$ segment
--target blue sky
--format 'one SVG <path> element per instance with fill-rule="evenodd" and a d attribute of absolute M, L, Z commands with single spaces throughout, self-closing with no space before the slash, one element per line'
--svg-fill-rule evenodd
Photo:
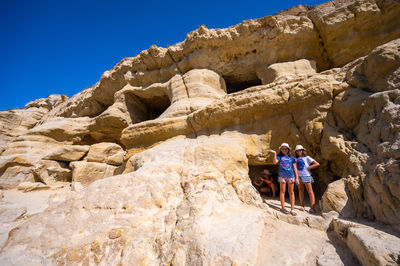
<path fill-rule="evenodd" d="M 184 40 L 187 33 L 203 24 L 210 28 L 225 28 L 247 19 L 263 17 L 299 4 L 304 4 L 312 6 L 326 1 L 293 0 L 289 1 L 227 1 L 223 0 L 185 1 L 146 1 L 64 0 L 44 1 L 40 0 L 0 0 L 0 111 L 13 108 L 23 108 L 26 103 L 36 99 L 46 97 L 50 94 L 63 94 L 71 96 L 98 81 L 102 73 L 111 68 L 123 58 L 136 55 L 153 44 L 164 47 Z"/>

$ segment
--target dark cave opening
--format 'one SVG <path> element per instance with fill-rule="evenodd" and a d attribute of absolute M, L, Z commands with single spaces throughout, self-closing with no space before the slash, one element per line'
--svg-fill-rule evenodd
<path fill-rule="evenodd" d="M 261 177 L 262 175 L 262 171 L 265 170 L 269 170 L 275 180 L 276 179 L 278 178 L 278 166 L 273 164 L 266 164 L 264 165 L 249 165 L 249 176 L 252 181 L 254 181 L 257 177 Z"/>
<path fill-rule="evenodd" d="M 125 97 L 125 105 L 126 105 L 132 121 L 133 123 L 137 123 L 158 118 L 171 104 L 169 97 L 165 94 L 151 97 L 140 97 L 136 95 L 132 94 L 127 94 Z"/>
<path fill-rule="evenodd" d="M 256 184 L 255 186 L 255 181 L 259 178 L 261 178 L 263 174 L 261 173 L 265 170 L 268 170 L 271 174 L 277 185 L 278 191 L 277 189 L 277 194 L 279 190 L 279 183 L 277 182 L 278 176 L 278 166 L 273 164 L 265 164 L 263 165 L 249 165 L 249 176 L 253 185 L 257 190 L 260 194 L 262 194 L 260 191 L 258 186 Z"/>
<path fill-rule="evenodd" d="M 141 99 L 142 103 L 145 105 L 147 112 L 147 120 L 150 120 L 158 118 L 171 104 L 169 97 L 166 95 L 162 95 L 164 96 L 158 96 L 150 98 L 149 99 L 145 98 Z"/>
<path fill-rule="evenodd" d="M 227 93 L 229 94 L 244 90 L 250 87 L 255 86 L 262 85 L 262 84 L 261 80 L 256 77 L 254 79 L 245 81 L 238 81 L 229 77 L 224 77 L 226 83 Z"/>
<path fill-rule="evenodd" d="M 312 170 L 312 175 L 314 182 L 312 185 L 314 194 L 316 199 L 316 204 L 320 200 L 328 185 L 333 182 L 341 178 L 329 174 L 330 178 L 326 178 L 325 174 L 321 179 L 318 173 L 326 173 L 325 167 L 321 163 L 321 169 L 317 170 Z M 249 176 L 251 180 L 254 187 L 260 192 L 258 188 L 254 185 L 254 181 L 258 178 L 262 176 L 262 170 L 269 170 L 273 178 L 276 182 L 277 186 L 277 193 L 279 193 L 278 170 L 278 165 L 271 164 L 255 165 L 249 164 Z M 296 184 L 294 188 L 295 190 L 295 194 L 296 204 L 300 203 L 299 202 L 298 186 Z M 305 201 L 307 205 L 309 200 L 307 192 L 305 190 Z M 286 197 L 288 197 L 288 193 L 286 191 Z M 275 198 L 279 200 L 279 197 Z"/>

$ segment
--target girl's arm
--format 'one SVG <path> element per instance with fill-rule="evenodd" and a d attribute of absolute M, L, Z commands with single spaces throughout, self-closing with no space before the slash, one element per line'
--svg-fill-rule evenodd
<path fill-rule="evenodd" d="M 259 178 L 258 180 L 259 181 L 258 183 L 255 179 L 254 184 L 258 186 L 259 186 L 263 183 L 262 182 Z"/>
<path fill-rule="evenodd" d="M 321 165 L 316 161 L 314 161 L 316 160 L 312 161 L 310 165 L 309 165 L 307 169 L 310 170 L 315 168 Z"/>
<path fill-rule="evenodd" d="M 274 150 L 270 149 L 269 152 L 274 154 L 272 155 L 274 156 L 273 159 L 273 164 L 278 164 L 278 161 L 276 156 L 276 152 Z"/>
<path fill-rule="evenodd" d="M 295 175 L 295 182 L 298 186 L 299 185 L 299 181 L 298 174 L 297 170 L 296 163 L 293 163 L 293 168 Z"/>

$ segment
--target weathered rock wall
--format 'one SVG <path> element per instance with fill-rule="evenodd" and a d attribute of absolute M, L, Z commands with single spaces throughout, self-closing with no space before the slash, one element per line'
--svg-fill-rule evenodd
<path fill-rule="evenodd" d="M 72 117 L 79 116 L 96 116 L 103 112 L 108 106 L 112 105 L 114 93 L 128 84 L 135 87 L 146 87 L 155 83 L 162 83 L 167 81 L 177 74 L 181 75 L 192 69 L 203 68 L 213 70 L 224 78 L 228 85 L 228 90 L 234 90 L 261 83 L 257 73 L 258 68 L 274 63 L 293 61 L 304 58 L 315 61 L 319 71 L 335 67 L 340 67 L 361 56 L 365 56 L 374 48 L 389 41 L 400 37 L 400 31 L 398 27 L 400 20 L 399 1 L 368 1 L 333 1 L 310 9 L 306 11 L 285 15 L 285 13 L 252 20 L 248 20 L 226 29 L 208 29 L 204 26 L 200 26 L 197 30 L 189 33 L 183 42 L 164 48 L 153 46 L 147 50 L 143 51 L 137 56 L 124 59 L 112 69 L 104 73 L 98 83 L 71 98 L 68 102 L 52 111 L 49 115 L 54 116 Z"/>
<path fill-rule="evenodd" d="M 2 250 L 0 261 L 4 264 L 16 264 L 29 261 L 30 264 L 47 264 L 96 263 L 150 264 L 155 265 L 166 264 L 185 265 L 189 262 L 199 264 L 210 262 L 222 263 L 255 264 L 258 251 L 260 238 L 264 224 L 264 214 L 262 210 L 260 196 L 247 180 L 247 160 L 245 150 L 230 139 L 217 137 L 204 137 L 192 140 L 180 139 L 170 141 L 132 157 L 136 167 L 135 172 L 104 179 L 94 183 L 81 193 L 74 193 L 64 202 L 48 209 L 23 225 L 11 235 Z"/>
<path fill-rule="evenodd" d="M 288 142 L 292 147 L 301 143 L 321 165 L 314 173 L 316 194 L 322 196 L 321 207 L 328 217 L 334 211 L 343 218 L 366 218 L 383 222 L 400 232 L 400 163 L 400 3 L 396 1 L 349 1 L 331 1 L 316 7 L 298 7 L 264 18 L 246 21 L 226 29 L 208 29 L 203 26 L 188 34 L 185 41 L 166 48 L 152 47 L 135 57 L 124 59 L 112 69 L 105 72 L 99 82 L 71 98 L 55 95 L 27 104 L 26 108 L 0 112 L 0 185 L 4 188 L 14 188 L 27 181 L 45 183 L 47 188 L 56 186 L 61 182 L 72 182 L 75 192 L 71 192 L 68 200 L 53 204 L 43 213 L 30 217 L 9 235 L 0 256 L 3 263 L 86 263 L 189 264 L 226 263 L 251 265 L 261 263 L 259 249 L 267 226 L 272 226 L 275 219 L 252 185 L 249 176 L 249 167 L 272 163 L 268 149 L 277 149 L 282 142 Z M 306 220 L 309 227 L 313 227 L 313 220 Z"/>

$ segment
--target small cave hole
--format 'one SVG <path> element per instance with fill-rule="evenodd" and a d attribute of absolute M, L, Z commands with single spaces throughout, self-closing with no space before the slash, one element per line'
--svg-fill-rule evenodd
<path fill-rule="evenodd" d="M 125 103 L 128 109 L 132 122 L 135 123 L 151 120 L 158 118 L 171 104 L 169 97 L 166 95 L 155 96 L 147 98 L 143 97 L 139 97 L 135 95 L 131 94 L 125 98 Z"/>
<path fill-rule="evenodd" d="M 145 106 L 146 107 L 148 116 L 148 120 L 150 120 L 158 118 L 171 104 L 169 97 L 166 95 L 162 96 L 159 96 L 148 99 L 141 99 Z"/>
<path fill-rule="evenodd" d="M 251 80 L 243 81 L 239 81 L 232 79 L 228 77 L 224 77 L 226 83 L 227 93 L 229 94 L 244 90 L 250 87 L 261 85 L 262 85 L 261 79 L 255 78 Z"/>

